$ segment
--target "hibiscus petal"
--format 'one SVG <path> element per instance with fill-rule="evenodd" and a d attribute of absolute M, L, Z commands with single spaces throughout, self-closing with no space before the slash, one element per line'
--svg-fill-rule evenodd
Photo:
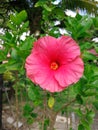
<path fill-rule="evenodd" d="M 49 63 L 50 65 L 49 59 L 46 59 L 48 58 L 44 56 L 46 55 L 42 56 L 44 55 L 39 55 L 35 53 L 33 53 L 27 57 L 25 65 L 26 71 L 27 76 L 34 82 L 35 82 L 35 78 L 34 78 L 37 73 L 39 73 L 40 67 L 42 71 L 42 69 L 45 70 L 48 68 L 49 68 Z"/>
<path fill-rule="evenodd" d="M 57 39 L 58 40 L 59 48 L 59 56 L 57 56 L 61 58 L 58 58 L 64 62 L 65 61 L 71 61 L 75 58 L 80 55 L 80 49 L 78 45 L 71 37 L 67 36 L 63 36 Z M 64 60 L 65 59 L 67 60 Z"/>
<path fill-rule="evenodd" d="M 57 43 L 57 39 L 51 36 L 47 36 L 43 37 L 37 40 L 34 44 L 35 49 L 41 48 L 39 49 L 43 48 L 42 49 L 44 48 L 45 49 L 52 49 L 53 48 L 54 50 L 54 47 Z"/>
<path fill-rule="evenodd" d="M 45 72 L 47 71 L 43 72 L 41 72 L 37 75 L 36 75 L 35 79 L 36 81 L 40 86 L 42 88 L 45 90 L 47 90 L 51 92 L 59 92 L 65 89 L 66 88 L 64 88 L 61 86 L 59 84 L 55 79 L 53 76 L 53 73 L 51 72 L 47 72 L 49 71 Z M 43 79 L 44 79 L 44 80 L 43 81 Z"/>
<path fill-rule="evenodd" d="M 77 82 L 82 76 L 83 74 L 84 67 L 83 62 L 80 58 L 76 58 L 75 60 L 68 64 L 64 65 L 61 66 L 58 70 L 59 71 L 56 71 L 54 76 L 55 78 L 59 83 L 62 87 L 65 87 Z"/>
<path fill-rule="evenodd" d="M 31 51 L 35 52 L 34 51 L 38 53 L 46 55 L 50 60 L 51 58 L 51 61 L 55 60 L 57 57 L 58 52 L 59 54 L 59 49 L 57 43 L 58 45 L 57 39 L 51 36 L 46 36 L 41 38 L 36 42 L 34 44 L 34 49 Z"/>

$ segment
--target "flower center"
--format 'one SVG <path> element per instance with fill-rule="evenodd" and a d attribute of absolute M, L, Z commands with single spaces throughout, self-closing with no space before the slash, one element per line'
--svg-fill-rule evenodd
<path fill-rule="evenodd" d="M 57 70 L 59 66 L 57 62 L 52 62 L 50 66 L 51 69 L 53 70 Z"/>

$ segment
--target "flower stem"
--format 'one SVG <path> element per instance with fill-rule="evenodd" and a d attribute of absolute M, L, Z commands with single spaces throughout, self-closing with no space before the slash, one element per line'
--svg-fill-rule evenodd
<path fill-rule="evenodd" d="M 48 130 L 54 130 L 54 126 L 57 114 L 55 113 L 53 113 L 55 112 L 51 110 L 50 113 L 49 119 L 49 123 Z"/>

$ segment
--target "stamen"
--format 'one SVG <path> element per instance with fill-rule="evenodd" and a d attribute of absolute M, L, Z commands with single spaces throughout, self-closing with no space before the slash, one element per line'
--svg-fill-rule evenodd
<path fill-rule="evenodd" d="M 52 62 L 50 68 L 53 70 L 57 70 L 59 66 L 57 62 Z"/>

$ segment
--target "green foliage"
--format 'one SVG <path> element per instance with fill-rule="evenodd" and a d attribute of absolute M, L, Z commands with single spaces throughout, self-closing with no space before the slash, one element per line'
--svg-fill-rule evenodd
<path fill-rule="evenodd" d="M 85 38 L 87 38 L 91 36 L 90 31 L 91 33 L 90 29 L 93 23 L 92 18 L 88 16 L 83 16 L 83 17 L 78 14 L 77 14 L 75 18 L 69 17 L 64 18 L 66 19 L 65 23 L 66 27 L 68 30 L 69 32 L 70 30 L 71 35 L 75 40 L 79 40 Z"/>
<path fill-rule="evenodd" d="M 98 17 L 94 18 L 93 17 L 93 22 L 95 27 L 98 28 Z"/>
<path fill-rule="evenodd" d="M 27 14 L 25 10 L 21 11 L 20 13 L 13 15 L 14 14 L 10 15 L 10 19 L 12 23 L 13 21 L 13 25 L 17 25 L 15 26 L 19 25 L 18 26 L 24 21 L 27 19 Z"/>
<path fill-rule="evenodd" d="M 50 4 L 50 1 L 44 0 L 39 0 L 35 5 L 35 7 L 39 7 L 40 6 L 45 10 L 49 12 L 51 12 L 53 8 L 53 6 L 49 7 L 48 4 Z"/>
<path fill-rule="evenodd" d="M 81 123 L 78 128 L 78 130 L 85 130 L 85 128 Z"/>
<path fill-rule="evenodd" d="M 32 85 L 28 87 L 28 97 L 31 98 L 29 99 L 33 101 L 34 106 L 36 106 L 41 105 L 42 101 L 43 100 L 42 95 L 39 88 L 37 87 L 39 86 L 37 86 Z"/>
<path fill-rule="evenodd" d="M 24 65 L 26 57 L 27 57 L 30 52 L 33 45 L 33 41 L 36 39 L 32 37 L 25 36 L 28 37 L 24 40 L 21 39 L 21 37 L 25 31 L 26 34 L 28 31 L 28 27 L 29 23 L 27 19 L 27 15 L 26 10 L 25 12 L 24 10 L 19 13 L 11 14 L 10 19 L 7 24 L 9 29 L 5 33 L 5 35 L 1 35 L 0 38 L 4 41 L 3 45 L 3 49 L 1 50 L 0 51 L 0 61 L 4 61 L 2 60 L 9 61 L 5 64 L 0 65 L 0 67 L 2 71 L 0 71 L 0 73 L 4 73 L 3 72 L 8 70 L 12 71 L 15 70 L 20 71 L 18 70 L 24 69 Z M 10 55 L 10 57 L 6 56 L 9 55 Z M 13 29 L 12 27 L 13 25 Z"/>
<path fill-rule="evenodd" d="M 78 130 L 91 130 L 91 124 L 93 123 L 93 119 L 95 115 L 95 113 L 91 110 L 86 109 L 85 113 L 82 113 L 81 109 L 80 111 L 79 109 L 80 113 L 79 111 L 80 115 L 79 114 L 80 118 L 80 122 L 81 122 L 78 127 Z"/>
<path fill-rule="evenodd" d="M 26 118 L 29 124 L 32 124 L 34 120 L 34 118 L 38 117 L 37 116 L 37 115 L 38 114 L 33 112 L 34 109 L 29 105 L 31 104 L 27 104 L 24 106 L 23 113 L 24 117 Z"/>

